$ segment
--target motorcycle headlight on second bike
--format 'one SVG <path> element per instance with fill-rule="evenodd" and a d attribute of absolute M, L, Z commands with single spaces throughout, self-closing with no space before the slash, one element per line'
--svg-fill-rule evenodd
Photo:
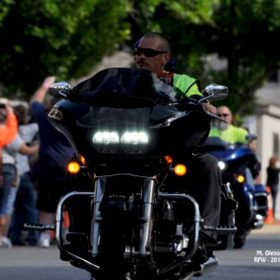
<path fill-rule="evenodd" d="M 225 162 L 223 161 L 218 161 L 218 165 L 221 171 L 225 170 L 227 166 Z"/>
<path fill-rule="evenodd" d="M 95 131 L 92 137 L 92 141 L 96 150 L 101 153 L 115 153 L 121 151 L 130 154 L 138 154 L 146 152 L 148 147 L 149 141 L 149 136 L 147 132 L 143 131 L 125 131 L 121 132 L 115 131 Z"/>

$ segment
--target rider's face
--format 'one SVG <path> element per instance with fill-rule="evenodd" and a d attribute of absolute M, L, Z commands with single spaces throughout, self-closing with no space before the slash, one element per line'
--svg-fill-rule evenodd
<path fill-rule="evenodd" d="M 158 74 L 164 71 L 164 67 L 170 58 L 170 53 L 169 53 L 162 49 L 162 45 L 160 40 L 157 38 L 143 38 L 140 42 L 134 54 L 136 65 L 139 68 L 148 70 L 156 74 Z M 153 52 L 153 50 L 159 52 Z"/>
<path fill-rule="evenodd" d="M 232 120 L 232 115 L 228 108 L 222 106 L 222 107 L 217 108 L 217 115 L 224 119 L 228 124 L 231 124 Z"/>
<path fill-rule="evenodd" d="M 228 128 L 228 127 L 232 122 L 232 114 L 228 107 L 224 106 L 221 106 L 217 108 L 216 113 L 219 117 L 225 120 L 226 122 L 221 121 L 219 120 L 215 120 L 213 123 L 214 126 L 221 130 L 224 130 Z"/>

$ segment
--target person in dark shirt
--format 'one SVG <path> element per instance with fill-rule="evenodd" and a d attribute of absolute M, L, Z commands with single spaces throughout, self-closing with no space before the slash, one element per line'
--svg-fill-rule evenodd
<path fill-rule="evenodd" d="M 273 205 L 272 206 L 273 210 L 273 214 L 275 217 L 276 204 L 276 200 L 278 192 L 279 186 L 279 179 L 280 167 L 278 166 L 279 160 L 274 154 L 270 159 L 269 162 L 269 164 L 266 171 L 267 171 L 267 179 L 266 186 L 268 186 L 269 187 L 271 192 Z"/>
<path fill-rule="evenodd" d="M 37 90 L 31 98 L 30 103 L 32 116 L 39 126 L 39 138 L 40 146 L 37 164 L 35 168 L 36 184 L 38 193 L 37 200 L 37 208 L 39 212 L 39 223 L 46 224 L 53 224 L 55 211 L 60 198 L 67 192 L 68 186 L 68 180 L 66 170 L 67 164 L 74 155 L 74 151 L 70 144 L 63 134 L 59 132 L 52 126 L 47 117 L 49 110 L 57 100 L 51 99 L 51 97 L 45 98 L 49 85 L 55 81 L 55 77 L 47 77 L 42 85 Z M 49 247 L 51 238 L 49 232 L 43 232 L 40 236 L 37 245 L 45 248 Z"/>

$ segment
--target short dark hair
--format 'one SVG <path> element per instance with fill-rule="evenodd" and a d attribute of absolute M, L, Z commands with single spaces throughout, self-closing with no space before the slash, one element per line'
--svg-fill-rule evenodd
<path fill-rule="evenodd" d="M 143 38 L 156 38 L 160 39 L 162 43 L 162 47 L 164 51 L 171 52 L 171 50 L 168 38 L 166 36 L 159 32 L 148 32 L 146 33 L 138 40 L 136 44 L 138 43 L 139 44 Z"/>

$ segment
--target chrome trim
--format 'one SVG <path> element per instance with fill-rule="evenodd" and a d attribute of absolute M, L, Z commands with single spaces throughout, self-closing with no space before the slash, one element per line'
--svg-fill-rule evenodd
<path fill-rule="evenodd" d="M 97 270 L 101 269 L 100 268 L 100 267 L 94 264 L 83 258 L 82 258 L 75 254 L 65 249 L 62 243 L 62 233 L 63 213 L 63 207 L 66 200 L 73 196 L 87 196 L 94 197 L 94 193 L 92 192 L 79 192 L 75 191 L 67 194 L 61 198 L 58 204 L 56 212 L 56 239 L 59 249 L 65 252 L 69 255 L 75 260 L 81 262 L 92 269 Z"/>
<path fill-rule="evenodd" d="M 163 275 L 182 265 L 186 260 L 191 258 L 195 253 L 198 247 L 199 243 L 199 238 L 200 226 L 201 218 L 200 213 L 199 206 L 195 199 L 191 196 L 187 194 L 167 193 L 159 192 L 158 195 L 163 198 L 168 199 L 179 199 L 188 200 L 192 203 L 194 210 L 194 237 L 193 244 L 191 251 L 185 256 L 174 262 L 170 264 L 165 267 L 161 268 L 158 272 L 159 275 Z"/>
<path fill-rule="evenodd" d="M 105 191 L 105 187 L 104 180 L 100 179 L 96 179 L 98 180 L 95 180 L 95 192 L 94 203 L 92 219 L 91 228 L 91 234 L 90 239 L 92 247 L 92 255 L 93 257 L 97 256 L 98 252 L 98 247 L 100 235 L 100 221 L 102 220 L 102 216 L 99 208 Z"/>
<path fill-rule="evenodd" d="M 152 176 L 141 175 L 130 173 L 115 173 L 117 174 L 96 175 L 95 174 L 95 179 L 103 179 L 115 177 L 122 176 L 127 176 L 140 178 L 145 179 L 154 179 L 154 177 Z"/>
<path fill-rule="evenodd" d="M 151 179 L 147 179 L 144 183 L 143 190 L 143 204 L 142 215 L 144 222 L 142 226 L 141 227 L 140 234 L 140 238 L 139 251 L 140 255 L 145 256 L 147 255 L 147 249 L 149 248 L 150 244 L 151 235 L 152 223 L 153 222 L 151 218 L 152 216 L 153 205 L 155 196 L 155 190 L 156 184 L 155 180 Z"/>

